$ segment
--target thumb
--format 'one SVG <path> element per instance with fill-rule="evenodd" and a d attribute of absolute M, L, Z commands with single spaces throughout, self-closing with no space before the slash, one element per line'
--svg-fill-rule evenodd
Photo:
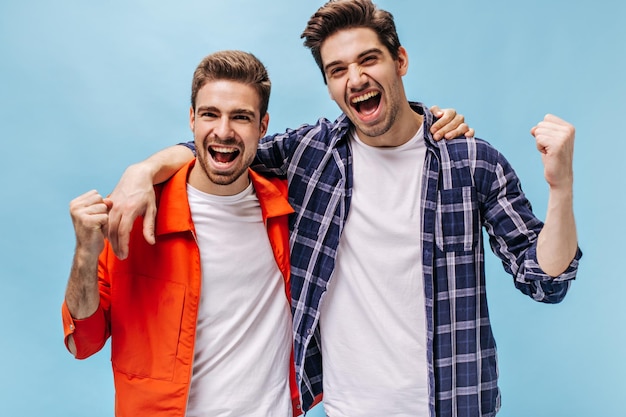
<path fill-rule="evenodd" d="M 107 208 L 107 212 L 109 212 L 112 208 L 114 203 L 113 202 L 110 198 L 104 198 L 103 201 Z"/>
<path fill-rule="evenodd" d="M 102 232 L 105 238 L 109 237 L 108 236 L 109 226 L 109 218 L 108 214 L 113 206 L 113 201 L 109 198 L 104 197 L 102 201 L 105 205 L 107 209 L 107 214 L 106 218 L 101 226 Z"/>
<path fill-rule="evenodd" d="M 443 111 L 437 105 L 433 105 L 429 110 L 438 118 L 442 117 L 443 115 Z"/>

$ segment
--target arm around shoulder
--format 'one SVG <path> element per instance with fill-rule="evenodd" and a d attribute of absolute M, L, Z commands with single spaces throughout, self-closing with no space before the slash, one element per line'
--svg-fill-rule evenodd
<path fill-rule="evenodd" d="M 156 213 L 156 204 L 153 186 L 168 179 L 179 169 L 194 157 L 190 147 L 176 145 L 157 152 L 143 161 L 128 167 L 113 191 L 109 197 L 114 202 L 110 214 L 108 236 L 115 254 L 121 259 L 125 259 L 128 254 L 128 246 L 131 229 L 137 216 L 144 216 L 143 225 L 143 235 L 147 242 L 154 245 L 154 224 Z"/>

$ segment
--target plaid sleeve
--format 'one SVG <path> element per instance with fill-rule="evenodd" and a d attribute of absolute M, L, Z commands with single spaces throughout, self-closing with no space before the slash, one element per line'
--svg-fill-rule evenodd
<path fill-rule="evenodd" d="M 506 271 L 513 275 L 516 287 L 525 294 L 538 301 L 549 303 L 557 303 L 563 299 L 569 287 L 569 281 L 575 278 L 578 266 L 582 253 L 579 248 L 567 271 L 557 277 L 551 277 L 541 269 L 537 260 L 537 238 L 544 225 L 534 214 L 530 203 L 523 192 L 519 179 L 506 159 L 497 151 L 485 143 L 478 147 L 478 152 L 483 154 L 478 160 L 476 168 L 477 189 L 486 191 L 482 193 L 484 200 L 482 212 L 486 229 L 490 237 L 490 243 L 493 251 L 502 261 Z"/>

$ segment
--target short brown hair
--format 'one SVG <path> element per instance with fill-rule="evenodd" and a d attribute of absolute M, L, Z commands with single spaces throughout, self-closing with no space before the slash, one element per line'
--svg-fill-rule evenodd
<path fill-rule="evenodd" d="M 192 83 L 191 100 L 191 105 L 195 113 L 196 105 L 196 99 L 198 92 L 207 82 L 217 80 L 230 80 L 240 82 L 251 86 L 258 92 L 260 99 L 260 117 L 264 117 L 267 112 L 271 88 L 271 84 L 267 70 L 260 60 L 250 53 L 234 50 L 225 50 L 216 52 L 205 57 L 200 63 L 194 72 Z"/>
<path fill-rule="evenodd" d="M 317 11 L 310 19 L 300 37 L 305 39 L 304 44 L 311 52 L 326 81 L 320 50 L 323 42 L 330 36 L 341 30 L 361 27 L 373 29 L 382 44 L 388 49 L 394 60 L 398 58 L 399 54 L 400 43 L 393 18 L 390 12 L 380 9 L 370 0 L 330 0 Z"/>

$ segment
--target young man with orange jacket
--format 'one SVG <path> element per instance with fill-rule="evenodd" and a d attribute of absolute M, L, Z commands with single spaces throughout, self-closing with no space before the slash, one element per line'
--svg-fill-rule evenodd
<path fill-rule="evenodd" d="M 238 51 L 222 51 L 205 57 L 194 73 L 190 114 L 190 122 L 198 157 L 185 165 L 168 181 L 155 187 L 157 198 L 156 245 L 147 244 L 141 234 L 141 227 L 135 227 L 130 239 L 131 253 L 124 261 L 117 258 L 105 238 L 112 201 L 91 190 L 71 201 L 70 210 L 76 234 L 77 244 L 62 311 L 66 345 L 76 358 L 83 359 L 99 351 L 110 336 L 112 361 L 116 391 L 115 416 L 288 416 L 301 414 L 293 364 L 293 342 L 289 304 L 289 246 L 287 216 L 293 211 L 286 198 L 287 186 L 282 180 L 264 178 L 248 168 L 256 153 L 259 139 L 266 133 L 269 117 L 267 110 L 271 86 L 265 67 L 253 55 Z"/>

